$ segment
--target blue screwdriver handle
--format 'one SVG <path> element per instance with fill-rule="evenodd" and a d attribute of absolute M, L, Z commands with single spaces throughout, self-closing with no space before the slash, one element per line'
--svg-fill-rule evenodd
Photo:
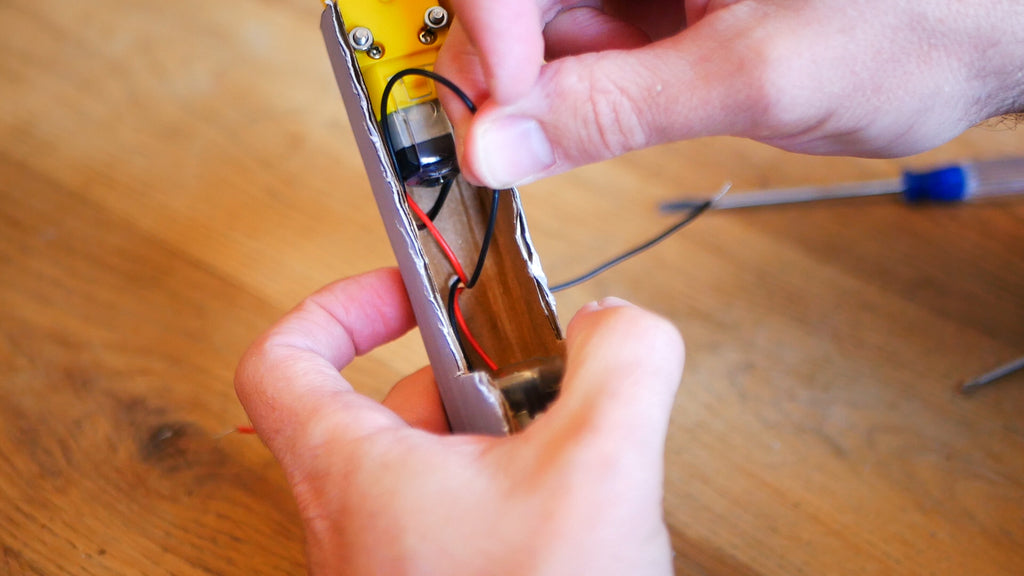
<path fill-rule="evenodd" d="M 963 166 L 955 165 L 925 172 L 917 172 L 907 171 L 903 173 L 903 197 L 908 203 L 929 202 L 961 202 L 967 199 L 969 188 L 969 179 L 967 171 Z"/>
<path fill-rule="evenodd" d="M 931 201 L 936 202 L 959 202 L 1001 196 L 1024 194 L 1024 157 L 1009 157 L 1005 158 L 960 163 L 923 172 L 905 172 L 902 179 L 904 199 L 909 202 Z"/>
<path fill-rule="evenodd" d="M 954 203 L 1003 196 L 1024 194 L 1024 156 L 990 160 L 963 162 L 925 171 L 904 171 L 901 178 L 863 182 L 845 183 L 822 187 L 814 186 L 756 191 L 728 196 L 714 202 L 712 208 L 716 210 L 768 206 L 825 200 L 899 194 L 908 203 L 936 202 Z M 707 201 L 705 197 L 665 203 L 660 209 L 667 212 L 695 209 Z"/>

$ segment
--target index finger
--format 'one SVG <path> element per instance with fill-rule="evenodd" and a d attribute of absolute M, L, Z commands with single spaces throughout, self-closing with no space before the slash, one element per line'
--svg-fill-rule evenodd
<path fill-rule="evenodd" d="M 315 293 L 290 312 L 254 343 L 243 356 L 236 373 L 235 386 L 239 398 L 258 433 L 279 460 L 288 456 L 299 443 L 304 447 L 341 436 L 351 439 L 386 427 L 405 427 L 404 422 L 387 408 L 355 391 L 338 372 L 357 356 L 401 335 L 415 325 L 412 311 L 397 269 L 383 269 L 336 282 Z"/>
<path fill-rule="evenodd" d="M 544 59 L 544 42 L 542 32 L 545 21 L 540 4 L 549 5 L 557 4 L 552 0 L 507 0 L 499 2 L 488 0 L 453 0 L 455 14 L 477 54 L 492 98 L 502 104 L 511 104 L 524 95 L 535 83 Z"/>

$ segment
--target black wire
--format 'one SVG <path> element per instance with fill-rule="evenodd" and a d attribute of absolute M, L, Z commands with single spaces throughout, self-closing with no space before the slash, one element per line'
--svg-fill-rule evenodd
<path fill-rule="evenodd" d="M 426 213 L 427 217 L 432 221 L 438 216 L 450 192 L 455 180 L 455 175 L 452 178 L 442 181 L 441 187 L 438 196 L 433 205 Z"/>
<path fill-rule="evenodd" d="M 458 97 L 471 113 L 476 113 L 477 108 L 468 94 L 452 81 L 445 77 L 432 71 L 423 69 L 410 68 L 399 71 L 389 79 L 382 93 L 380 109 L 381 119 L 381 133 L 390 158 L 397 173 L 399 165 L 396 152 L 391 139 L 391 129 L 387 120 L 390 97 L 395 85 L 402 79 L 409 76 L 420 76 L 425 77 L 441 84 L 450 90 Z M 457 173 L 450 180 L 443 182 L 439 195 L 434 204 L 426 214 L 432 222 L 440 212 L 447 198 Z M 419 224 L 417 229 L 422 229 Z"/>
<path fill-rule="evenodd" d="M 390 96 L 393 89 L 397 82 L 408 76 L 418 75 L 431 79 L 443 85 L 453 92 L 463 103 L 472 114 L 478 110 L 475 105 L 466 93 L 449 79 L 429 70 L 410 68 L 398 72 L 390 78 L 382 93 L 381 110 L 381 128 L 384 141 L 396 169 L 398 165 L 397 158 L 390 135 L 390 129 L 387 119 Z M 500 197 L 499 190 L 493 190 L 491 209 L 480 252 L 472 275 L 465 285 L 467 289 L 473 288 L 479 279 L 493 238 L 499 206 Z M 431 221 L 439 214 L 448 196 L 456 176 L 443 183 L 437 199 L 432 207 L 426 214 Z"/>
<path fill-rule="evenodd" d="M 457 176 L 457 173 L 448 179 L 443 180 L 437 197 L 429 210 L 424 213 L 432 223 L 436 219 L 445 203 Z M 417 230 L 421 231 L 426 229 L 426 225 L 420 221 L 416 223 Z"/>
<path fill-rule="evenodd" d="M 463 103 L 471 113 L 476 113 L 477 109 L 475 105 L 466 93 L 449 79 L 429 70 L 411 68 L 400 71 L 391 77 L 383 89 L 380 107 L 382 136 L 396 171 L 399 165 L 395 151 L 391 141 L 391 130 L 387 120 L 390 96 L 397 82 L 408 76 L 421 76 L 435 81 L 443 85 L 453 92 Z"/>
<path fill-rule="evenodd" d="M 425 77 L 443 85 L 454 93 L 471 113 L 476 113 L 477 108 L 467 94 L 453 82 L 445 77 L 428 70 L 411 68 L 400 71 L 390 78 L 383 91 L 380 109 L 381 117 L 381 133 L 390 157 L 397 174 L 399 164 L 391 138 L 391 130 L 387 120 L 390 96 L 396 83 L 405 77 L 415 75 Z M 466 290 L 473 288 L 478 282 L 493 239 L 499 207 L 500 195 L 499 190 L 493 189 L 491 208 L 481 247 L 473 273 L 465 285 Z M 435 219 L 445 204 L 458 173 L 456 172 L 450 179 L 442 181 L 438 197 L 431 208 L 425 214 L 431 221 Z M 461 345 L 461 335 L 455 313 L 455 294 L 461 279 L 456 277 L 450 285 L 447 303 L 447 310 L 452 328 Z M 464 349 L 462 354 L 466 356 Z"/>
<path fill-rule="evenodd" d="M 390 126 L 387 120 L 390 96 L 397 82 L 408 76 L 422 76 L 441 84 L 450 90 L 458 97 L 471 113 L 476 113 L 477 108 L 468 94 L 452 81 L 445 77 L 432 71 L 423 69 L 410 68 L 399 71 L 389 79 L 383 90 L 380 108 L 381 118 L 381 130 L 384 142 L 397 173 L 399 165 L 391 138 Z M 498 195 L 498 191 L 494 189 L 494 201 L 489 222 L 477 267 L 467 287 L 471 288 L 477 282 L 482 265 L 482 258 L 486 256 L 496 220 Z M 449 180 L 443 181 L 439 195 L 434 204 L 426 214 L 432 222 L 441 211 L 456 177 L 457 173 Z"/>
<path fill-rule="evenodd" d="M 477 283 L 481 274 L 484 263 L 486 259 L 496 226 L 496 222 L 500 198 L 498 190 L 492 190 L 493 194 L 490 213 L 485 231 L 484 237 L 474 270 L 466 285 L 467 290 L 473 288 Z M 432 222 L 442 206 L 454 180 L 449 180 L 444 183 L 440 194 L 431 210 L 425 213 Z M 425 224 L 417 223 L 417 229 L 422 230 L 426 228 Z"/>
<path fill-rule="evenodd" d="M 473 288 L 476 284 L 481 274 L 486 257 L 492 240 L 495 228 L 499 205 L 499 190 L 493 190 L 491 209 L 480 253 L 477 260 L 474 271 L 466 285 L 467 290 Z"/>
<path fill-rule="evenodd" d="M 399 71 L 391 77 L 385 87 L 382 97 L 381 112 L 382 118 L 386 116 L 387 104 L 391 92 L 398 81 L 408 76 L 421 76 L 435 81 L 443 85 L 453 92 L 463 103 L 470 112 L 476 114 L 477 108 L 471 98 L 457 85 L 447 78 L 430 70 L 414 68 L 410 68 Z"/>
<path fill-rule="evenodd" d="M 683 219 L 650 240 L 618 256 L 582 275 L 570 280 L 550 287 L 550 292 L 558 292 L 581 284 L 658 244 L 693 221 L 711 207 L 713 201 L 708 201 L 694 207 Z M 396 170 L 398 165 L 397 156 L 391 141 L 389 125 L 387 121 L 387 111 L 391 93 L 397 82 L 406 77 L 415 75 L 425 77 L 443 85 L 454 93 L 471 113 L 476 113 L 477 109 L 471 98 L 453 82 L 445 77 L 429 70 L 411 68 L 400 71 L 390 78 L 383 91 L 381 105 L 381 128 L 384 141 Z M 483 268 L 495 228 L 500 195 L 498 190 L 493 190 L 493 197 L 490 215 L 484 238 L 474 271 L 466 286 L 467 290 L 476 285 Z M 443 207 L 455 178 L 443 182 L 437 199 L 426 215 L 431 220 L 437 217 Z M 454 316 L 454 291 L 460 281 L 457 277 L 450 288 L 449 299 L 449 313 L 453 326 L 456 324 Z"/>
<path fill-rule="evenodd" d="M 455 313 L 455 302 L 456 292 L 461 280 L 456 276 L 450 284 L 447 302 L 447 311 L 452 329 L 461 345 L 461 335 Z M 465 355 L 465 351 L 463 351 L 464 357 Z"/>
<path fill-rule="evenodd" d="M 684 227 L 689 224 L 711 207 L 713 201 L 706 201 L 693 209 L 681 220 L 650 240 L 616 257 L 586 273 L 571 280 L 550 287 L 549 290 L 554 293 L 576 286 L 591 279 L 630 258 L 654 246 Z"/>
<path fill-rule="evenodd" d="M 471 113 L 475 113 L 477 109 L 469 96 L 457 85 L 447 78 L 429 70 L 411 68 L 400 71 L 391 77 L 385 86 L 382 95 L 380 108 L 381 120 L 381 131 L 385 145 L 397 174 L 399 163 L 391 138 L 391 130 L 387 119 L 390 97 L 395 85 L 402 79 L 409 76 L 420 76 L 428 78 L 445 86 L 458 97 Z M 436 202 L 427 213 L 431 221 L 437 216 L 447 198 L 451 185 L 449 184 L 447 190 L 442 183 L 442 188 Z M 417 229 L 423 229 L 418 224 Z"/>

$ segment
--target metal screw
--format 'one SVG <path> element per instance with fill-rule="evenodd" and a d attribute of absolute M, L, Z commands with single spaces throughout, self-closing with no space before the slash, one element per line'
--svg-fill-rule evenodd
<path fill-rule="evenodd" d="M 448 24 L 449 20 L 449 15 L 446 9 L 440 6 L 435 6 L 428 9 L 425 13 L 424 18 L 424 22 L 427 27 L 433 29 L 437 29 L 442 28 Z"/>
<path fill-rule="evenodd" d="M 366 51 L 370 49 L 374 42 L 373 34 L 367 27 L 355 27 L 350 31 L 349 36 L 350 43 L 355 50 L 360 51 Z"/>
<path fill-rule="evenodd" d="M 420 30 L 418 37 L 420 42 L 425 45 L 429 45 L 434 43 L 437 39 L 437 35 L 434 31 L 427 28 L 424 28 Z"/>
<path fill-rule="evenodd" d="M 380 59 L 384 55 L 384 51 L 383 47 L 379 44 L 373 44 L 367 51 L 367 55 L 372 59 Z"/>

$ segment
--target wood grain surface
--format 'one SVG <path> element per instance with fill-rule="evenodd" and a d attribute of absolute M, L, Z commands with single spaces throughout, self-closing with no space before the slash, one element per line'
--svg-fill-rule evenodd
<path fill-rule="evenodd" d="M 0 574 L 295 574 L 303 571 L 302 534 L 282 473 L 256 437 L 216 435 L 246 420 L 230 386 L 235 363 L 247 344 L 298 299 L 330 280 L 393 263 L 317 30 L 319 7 L 313 0 L 47 3 L 5 0 L 0 9 Z M 1024 353 L 1024 202 L 915 208 L 882 199 L 709 215 L 653 251 L 558 297 L 563 323 L 583 303 L 606 294 L 624 297 L 672 318 L 687 339 L 688 362 L 668 442 L 665 508 L 680 574 L 713 575 L 884 574 L 1023 574 L 1024 565 L 1024 373 L 966 397 L 955 393 L 957 383 Z M 896 176 L 900 167 L 1024 153 L 1024 131 L 992 122 L 931 153 L 901 161 L 816 158 L 794 155 L 737 139 L 709 139 L 659 147 L 544 181 L 522 190 L 534 237 L 551 280 L 560 281 L 650 235 L 671 221 L 654 210 L 658 202 L 732 182 L 737 190 Z M 380 398 L 395 379 L 426 362 L 415 332 L 356 362 L 345 374 L 364 392 Z"/>

